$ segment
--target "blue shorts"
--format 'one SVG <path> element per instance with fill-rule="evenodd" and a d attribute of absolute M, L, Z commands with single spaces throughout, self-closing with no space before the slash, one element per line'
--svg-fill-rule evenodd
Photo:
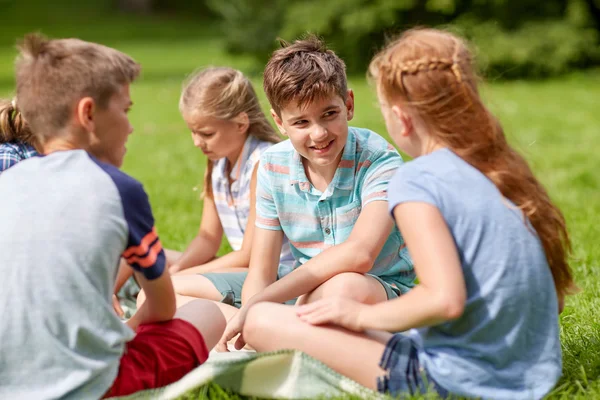
<path fill-rule="evenodd" d="M 201 274 L 210 281 L 221 294 L 223 297 L 221 302 L 228 304 L 237 308 L 241 308 L 241 297 L 243 284 L 247 276 L 247 272 L 217 272 Z M 292 299 L 284 303 L 290 305 L 295 304 L 296 299 Z"/>
<path fill-rule="evenodd" d="M 386 375 L 382 376 L 377 379 L 377 388 L 379 392 L 386 393 L 395 397 L 401 394 L 407 394 L 414 395 L 427 393 L 429 390 L 433 390 L 443 398 L 447 398 L 450 393 L 435 382 L 427 372 L 425 368 L 420 365 L 417 349 L 410 338 L 398 332 L 388 341 L 379 365 L 382 369 L 386 371 Z"/>

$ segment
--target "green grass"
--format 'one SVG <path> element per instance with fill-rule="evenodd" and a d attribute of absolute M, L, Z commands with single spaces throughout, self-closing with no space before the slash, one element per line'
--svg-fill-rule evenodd
<path fill-rule="evenodd" d="M 134 18 L 113 14 L 87 6 L 68 22 L 59 7 L 48 9 L 48 23 L 42 16 L 21 18 L 25 13 L 19 2 L 11 2 L 12 6 L 0 19 L 0 96 L 12 96 L 13 78 L 14 40 L 27 31 L 40 30 L 54 36 L 76 36 L 114 46 L 134 56 L 144 66 L 143 76 L 132 88 L 133 108 L 131 118 L 136 130 L 130 139 L 124 170 L 141 181 L 149 194 L 162 240 L 166 247 L 182 250 L 198 229 L 202 205 L 198 197 L 206 160 L 192 145 L 188 131 L 178 112 L 177 103 L 182 80 L 194 69 L 211 64 L 228 65 L 255 72 L 257 67 L 247 58 L 233 58 L 225 53 L 221 42 L 210 24 L 189 19 L 157 18 Z M 600 310 L 600 277 L 597 273 L 600 258 L 599 223 L 600 217 L 600 156 L 598 98 L 600 91 L 600 72 L 570 75 L 561 79 L 543 82 L 492 82 L 484 87 L 483 93 L 494 112 L 499 116 L 512 143 L 527 157 L 536 173 L 566 216 L 574 247 L 572 264 L 581 293 L 568 298 L 566 308 L 561 317 L 561 334 L 564 358 L 564 375 L 550 399 L 587 399 L 600 397 L 600 330 L 596 310 Z M 375 97 L 362 75 L 349 79 L 357 98 L 355 125 L 367 127 L 385 135 L 384 125 L 375 103 Z M 227 399 L 242 398 L 223 392 L 219 387 L 209 386 L 188 394 L 187 399 L 209 397 Z M 253 79 L 266 110 L 266 101 L 260 89 L 260 78 Z M 221 253 L 229 248 L 224 242 Z"/>

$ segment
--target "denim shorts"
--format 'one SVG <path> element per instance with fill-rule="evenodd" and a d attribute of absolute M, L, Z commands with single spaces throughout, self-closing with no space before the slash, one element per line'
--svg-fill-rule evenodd
<path fill-rule="evenodd" d="M 388 341 L 379 365 L 387 373 L 377 379 L 377 388 L 379 392 L 386 393 L 392 396 L 397 396 L 401 394 L 407 394 L 414 395 L 427 393 L 429 389 L 434 391 L 443 398 L 447 398 L 449 393 L 432 379 L 424 367 L 420 365 L 417 349 L 410 338 L 398 332 Z"/>

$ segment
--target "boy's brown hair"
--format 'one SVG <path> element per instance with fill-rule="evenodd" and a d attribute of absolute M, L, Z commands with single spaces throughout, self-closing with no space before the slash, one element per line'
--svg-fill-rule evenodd
<path fill-rule="evenodd" d="M 92 97 L 100 109 L 106 107 L 112 95 L 118 91 L 122 85 L 131 83 L 139 74 L 141 66 L 130 57 L 114 49 L 94 43 L 87 42 L 77 39 L 61 39 L 51 40 L 39 34 L 29 34 L 17 45 L 20 53 L 16 61 L 16 82 L 17 106 L 39 141 L 43 143 L 45 138 L 64 128 L 71 116 L 76 103 L 83 97 Z"/>
<path fill-rule="evenodd" d="M 318 98 L 326 97 L 336 94 L 345 100 L 347 96 L 347 87 L 346 68 L 344 63 L 332 50 L 328 49 L 324 42 L 314 35 L 310 35 L 291 44 L 281 40 L 282 48 L 274 51 L 265 68 L 264 75 L 264 90 L 273 110 L 280 116 L 281 109 L 293 101 L 297 102 L 300 106 L 304 106 Z"/>

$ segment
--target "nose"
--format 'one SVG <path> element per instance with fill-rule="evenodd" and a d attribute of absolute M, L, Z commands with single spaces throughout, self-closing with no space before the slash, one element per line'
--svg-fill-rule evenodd
<path fill-rule="evenodd" d="M 319 124 L 316 124 L 311 134 L 311 139 L 315 142 L 320 142 L 326 139 L 328 135 L 327 129 L 323 126 Z"/>
<path fill-rule="evenodd" d="M 200 148 L 204 148 L 205 144 L 204 140 L 203 140 L 197 135 L 192 135 L 193 142 L 195 147 Z"/>

